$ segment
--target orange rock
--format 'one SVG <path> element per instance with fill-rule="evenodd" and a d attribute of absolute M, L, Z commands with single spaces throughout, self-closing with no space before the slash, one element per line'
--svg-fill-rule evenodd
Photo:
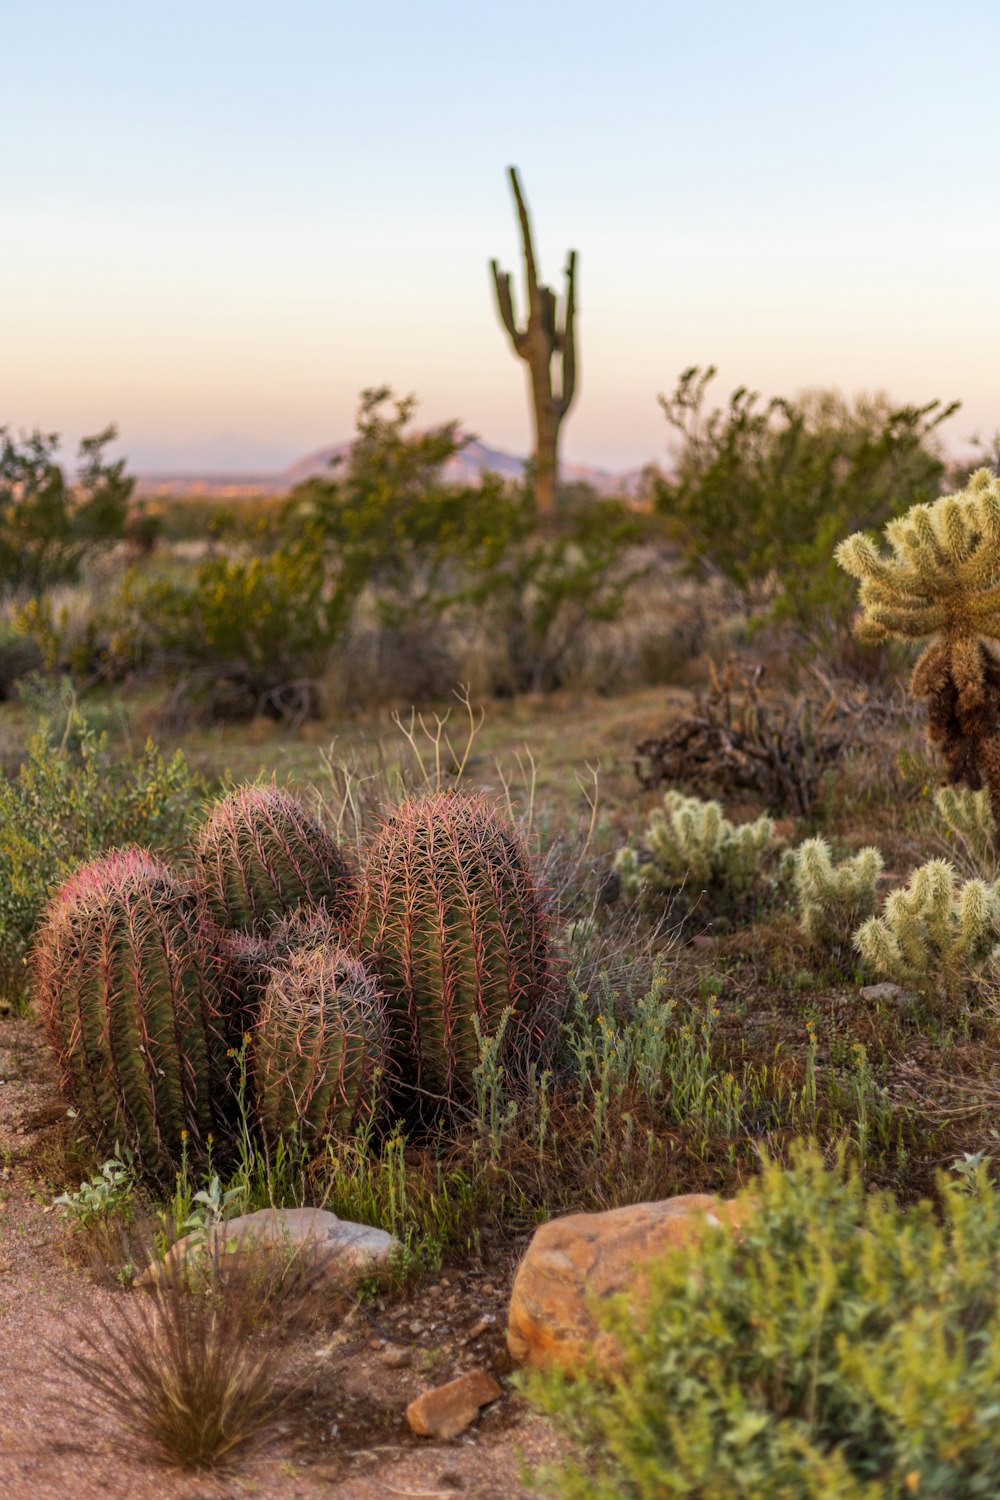
<path fill-rule="evenodd" d="M 480 1408 L 498 1399 L 502 1394 L 502 1389 L 496 1380 L 485 1371 L 474 1369 L 444 1385 L 425 1391 L 408 1405 L 406 1413 L 410 1428 L 418 1435 L 441 1438 L 451 1438 L 465 1430 L 478 1416 Z"/>
<path fill-rule="evenodd" d="M 746 1215 L 743 1205 L 702 1194 L 691 1194 L 656 1202 L 637 1204 L 602 1213 L 565 1215 L 545 1223 L 535 1232 L 515 1276 L 508 1317 L 508 1349 L 517 1363 L 573 1369 L 584 1355 L 591 1354 L 608 1367 L 614 1362 L 614 1341 L 599 1333 L 592 1310 L 594 1303 L 630 1289 L 640 1304 L 647 1286 L 641 1268 L 670 1251 L 682 1250 L 693 1241 L 705 1220 L 722 1228 L 736 1228 Z"/>

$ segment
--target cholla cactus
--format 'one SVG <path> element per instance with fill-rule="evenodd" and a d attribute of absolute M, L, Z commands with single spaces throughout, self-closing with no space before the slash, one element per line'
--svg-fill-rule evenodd
<path fill-rule="evenodd" d="M 766 814 L 749 824 L 735 825 L 726 819 L 720 803 L 687 796 L 671 789 L 664 796 L 664 811 L 655 810 L 643 839 L 650 857 L 643 859 L 631 846 L 619 852 L 614 866 L 626 896 L 670 891 L 684 884 L 722 888 L 737 896 L 749 890 L 761 876 L 763 859 L 776 845 L 773 820 Z"/>
<path fill-rule="evenodd" d="M 883 867 L 883 859 L 878 848 L 869 847 L 834 866 L 830 846 L 821 838 L 813 838 L 790 850 L 785 858 L 783 872 L 792 880 L 802 928 L 810 942 L 838 956 L 849 949 L 858 922 L 874 913 L 876 901 L 876 886 Z"/>
<path fill-rule="evenodd" d="M 928 640 L 911 675 L 911 691 L 928 702 L 929 733 L 942 750 L 952 783 L 988 791 L 994 821 L 1000 826 L 1000 664 L 987 642 L 1000 638 L 1000 481 L 984 469 L 975 473 L 965 491 L 913 507 L 902 517 L 888 523 L 885 532 L 892 552 L 882 555 L 870 537 L 858 532 L 837 547 L 837 561 L 860 582 L 861 619 L 856 630 L 861 638 L 880 642 L 890 637 Z"/>
<path fill-rule="evenodd" d="M 38 1010 L 62 1071 L 63 1082 L 89 1124 L 110 1139 L 126 1140 L 151 1174 L 168 1175 L 179 1161 L 185 1140 L 195 1151 L 210 1131 L 224 1129 L 228 1096 L 225 1086 L 227 1033 L 230 1029 L 220 935 L 197 894 L 151 854 L 133 848 L 113 853 L 79 868 L 51 899 L 39 933 L 34 956 Z"/>
<path fill-rule="evenodd" d="M 313 948 L 296 950 L 272 972 L 252 1040 L 252 1071 L 259 1119 L 267 1141 L 274 1146 L 281 1137 L 297 1131 L 308 1145 L 314 1145 L 330 1134 L 344 1135 L 379 1108 L 385 1095 L 389 1049 L 389 1023 L 385 1002 L 376 982 L 361 964 L 342 949 Z"/>
<path fill-rule="evenodd" d="M 936 810 L 947 828 L 950 840 L 958 845 L 965 857 L 964 862 L 974 874 L 993 881 L 999 872 L 996 848 L 996 824 L 990 807 L 989 796 L 985 790 L 971 791 L 965 788 L 943 787 L 936 792 L 934 800 Z"/>
<path fill-rule="evenodd" d="M 484 797 L 458 791 L 412 798 L 388 814 L 372 843 L 362 876 L 357 921 L 358 947 L 370 960 L 388 998 L 404 1082 L 423 1097 L 422 1112 L 472 1096 L 482 1041 L 495 1035 L 508 1006 L 514 1014 L 504 1034 L 504 1048 L 544 1046 L 552 1039 L 557 996 L 542 901 L 528 860 L 512 823 Z"/>
<path fill-rule="evenodd" d="M 930 861 L 913 872 L 906 888 L 893 892 L 886 900 L 881 917 L 872 917 L 855 934 L 855 944 L 866 963 L 883 976 L 917 993 L 942 1010 L 956 1010 L 971 988 L 1000 957 L 1000 897 L 996 887 L 974 879 L 959 886 L 954 868 L 946 859 Z"/>
<path fill-rule="evenodd" d="M 277 787 L 252 784 L 238 788 L 215 804 L 197 839 L 194 854 L 198 883 L 218 923 L 225 928 L 262 931 L 303 904 L 325 907 L 336 920 L 347 923 L 355 891 L 353 873 L 339 846 L 290 793 Z"/>

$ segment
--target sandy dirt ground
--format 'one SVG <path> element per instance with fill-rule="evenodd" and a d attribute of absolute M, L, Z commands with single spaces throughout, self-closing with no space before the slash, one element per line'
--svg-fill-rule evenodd
<path fill-rule="evenodd" d="M 477 1366 L 505 1376 L 504 1318 L 513 1262 L 486 1268 L 447 1270 L 404 1301 L 357 1310 L 318 1329 L 303 1354 L 317 1372 L 308 1397 L 269 1446 L 237 1460 L 224 1472 L 189 1474 L 141 1460 L 128 1446 L 113 1419 L 83 1410 L 81 1379 L 63 1369 L 58 1353 L 80 1346 L 80 1331 L 113 1314 L 126 1293 L 79 1264 L 63 1222 L 49 1207 L 51 1190 L 39 1176 L 57 1155 L 66 1112 L 32 1022 L 22 1018 L 0 1019 L 0 1500 L 193 1500 L 201 1496 L 350 1500 L 453 1500 L 457 1497 L 528 1497 L 522 1475 L 557 1456 L 558 1446 L 549 1428 L 509 1388 L 471 1430 L 449 1442 L 415 1438 L 405 1423 L 405 1405 L 421 1390 Z M 404 1367 L 389 1365 L 385 1349 L 407 1349 Z"/>

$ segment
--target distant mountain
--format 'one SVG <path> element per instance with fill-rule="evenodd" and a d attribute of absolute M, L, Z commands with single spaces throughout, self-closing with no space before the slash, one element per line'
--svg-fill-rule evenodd
<path fill-rule="evenodd" d="M 284 494 L 308 479 L 329 474 L 336 460 L 346 460 L 351 448 L 350 441 L 318 449 L 282 470 L 250 472 L 149 472 L 138 475 L 136 490 L 142 496 L 233 498 Z M 444 466 L 443 476 L 447 483 L 476 485 L 486 470 L 514 480 L 523 474 L 526 460 L 473 439 Z M 588 483 L 600 494 L 635 494 L 639 489 L 643 471 L 638 469 L 617 473 L 602 468 L 563 461 L 560 466 L 562 481 Z"/>

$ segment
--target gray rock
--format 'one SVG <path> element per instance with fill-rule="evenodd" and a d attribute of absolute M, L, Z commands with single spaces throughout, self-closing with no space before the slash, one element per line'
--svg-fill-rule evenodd
<path fill-rule="evenodd" d="M 859 991 L 861 998 L 869 1002 L 899 1005 L 907 1003 L 911 997 L 902 987 L 890 982 L 883 982 L 863 987 Z"/>
<path fill-rule="evenodd" d="M 323 1279 L 338 1288 L 387 1263 L 400 1247 L 398 1241 L 387 1231 L 341 1219 L 329 1211 L 311 1207 L 288 1209 L 266 1209 L 217 1224 L 206 1233 L 197 1231 L 176 1242 L 163 1262 L 152 1263 L 136 1284 L 149 1288 L 168 1270 L 203 1254 L 248 1257 L 258 1248 L 268 1250 L 279 1248 L 323 1270 Z"/>

